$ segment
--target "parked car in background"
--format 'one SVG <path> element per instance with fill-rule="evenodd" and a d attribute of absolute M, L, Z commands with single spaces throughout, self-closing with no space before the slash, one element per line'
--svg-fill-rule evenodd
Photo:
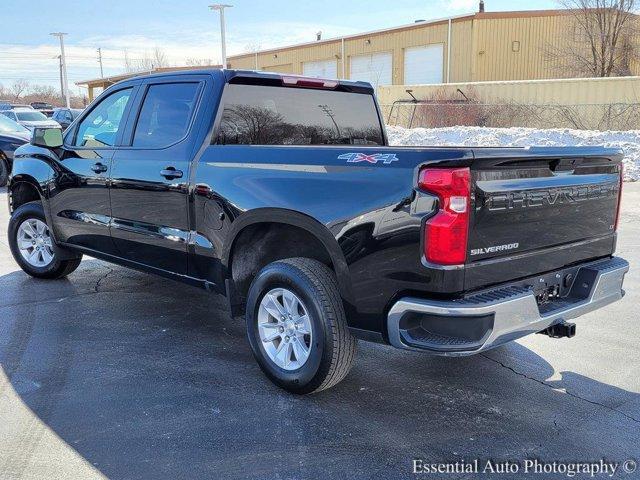
<path fill-rule="evenodd" d="M 3 115 L 0 115 L 0 187 L 5 186 L 11 171 L 14 151 L 20 146 L 29 142 L 31 136 L 30 131 L 16 122 Z"/>
<path fill-rule="evenodd" d="M 30 107 L 26 108 L 20 107 L 2 111 L 0 113 L 30 130 L 36 127 L 51 128 L 61 128 L 60 123 L 48 118 L 42 113 Z"/>
<path fill-rule="evenodd" d="M 46 102 L 33 102 L 29 105 L 33 108 L 37 110 L 54 110 L 54 107 L 50 104 Z"/>
<path fill-rule="evenodd" d="M 64 130 L 82 113 L 83 109 L 63 108 L 56 108 L 51 118 L 59 123 Z"/>
<path fill-rule="evenodd" d="M 52 105 L 46 102 L 31 102 L 31 107 L 39 111 L 49 118 L 51 118 L 55 112 L 55 107 Z"/>
<path fill-rule="evenodd" d="M 18 104 L 14 103 L 0 102 L 0 110 L 9 110 L 19 108 L 33 109 L 34 108 L 30 105 L 26 104 Z"/>

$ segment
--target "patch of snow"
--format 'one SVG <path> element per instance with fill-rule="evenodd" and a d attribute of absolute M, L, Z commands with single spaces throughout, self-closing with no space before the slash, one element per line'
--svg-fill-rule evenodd
<path fill-rule="evenodd" d="M 470 127 L 454 127 L 429 129 L 421 128 L 406 129 L 401 127 L 388 126 L 387 131 L 389 139 L 391 145 L 427 146 L 491 146 L 495 147 L 560 146 L 601 146 L 611 148 L 621 148 L 624 152 L 625 181 L 640 181 L 640 130 L 624 131 L 589 131 L 565 129 L 500 128 Z"/>

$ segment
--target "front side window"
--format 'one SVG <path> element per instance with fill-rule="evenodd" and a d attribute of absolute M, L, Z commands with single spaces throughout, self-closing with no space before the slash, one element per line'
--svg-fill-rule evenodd
<path fill-rule="evenodd" d="M 168 146 L 183 138 L 187 132 L 196 100 L 199 84 L 195 82 L 151 85 L 146 94 L 136 127 L 132 146 L 147 148 L 159 148 Z"/>
<path fill-rule="evenodd" d="M 373 95 L 325 90 L 253 85 L 231 84 L 226 86 L 223 98 L 223 111 L 219 129 L 214 142 L 218 144 L 267 145 L 383 145 L 383 135 Z"/>
<path fill-rule="evenodd" d="M 92 147 L 96 148 L 100 147 L 113 146 L 115 142 L 120 125 L 123 119 L 124 113 L 132 92 L 132 87 L 115 92 L 104 99 L 82 120 L 78 127 L 74 146 L 85 147 Z"/>

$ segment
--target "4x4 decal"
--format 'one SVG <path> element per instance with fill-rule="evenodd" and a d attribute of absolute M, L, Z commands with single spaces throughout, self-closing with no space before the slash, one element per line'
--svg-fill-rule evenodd
<path fill-rule="evenodd" d="M 370 155 L 362 153 L 346 153 L 338 156 L 338 159 L 345 160 L 350 163 L 368 162 L 369 163 L 376 164 L 381 161 L 384 164 L 390 164 L 395 161 L 399 160 L 395 154 L 385 154 L 379 153 Z"/>

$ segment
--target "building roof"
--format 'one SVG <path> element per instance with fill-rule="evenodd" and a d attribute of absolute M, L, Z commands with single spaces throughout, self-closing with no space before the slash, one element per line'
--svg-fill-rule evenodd
<path fill-rule="evenodd" d="M 121 81 L 131 78 L 144 75 L 177 71 L 192 70 L 200 70 L 222 68 L 222 65 L 211 65 L 209 66 L 194 66 L 172 67 L 160 67 L 149 70 L 145 70 L 120 74 L 112 76 L 86 80 L 76 82 L 76 85 L 90 87 L 90 88 L 101 87 L 105 88 Z"/>
<path fill-rule="evenodd" d="M 347 40 L 362 38 L 374 35 L 401 31 L 448 23 L 449 21 L 456 22 L 478 19 L 520 18 L 567 15 L 572 11 L 567 9 L 556 9 L 554 10 L 505 11 L 499 12 L 481 12 L 464 14 L 450 17 L 441 18 L 430 20 L 423 20 L 408 24 L 382 29 L 375 30 L 343 36 L 337 37 L 333 37 L 322 40 L 306 42 L 297 44 L 271 48 L 242 54 L 228 56 L 228 60 L 244 58 L 267 53 L 280 52 L 288 50 L 332 43 Z"/>

